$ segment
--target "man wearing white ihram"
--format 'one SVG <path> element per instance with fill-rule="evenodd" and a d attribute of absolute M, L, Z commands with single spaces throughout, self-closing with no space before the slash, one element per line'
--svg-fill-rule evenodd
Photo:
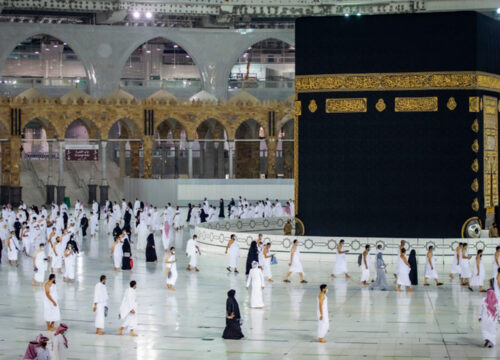
<path fill-rule="evenodd" d="M 225 253 L 228 254 L 229 252 L 229 265 L 226 269 L 230 272 L 231 272 L 233 268 L 235 273 L 238 273 L 238 262 L 240 250 L 236 237 L 234 234 L 232 234 L 228 243 L 226 247 Z"/>
<path fill-rule="evenodd" d="M 362 255 L 361 262 L 360 266 L 362 271 L 361 276 L 361 281 L 363 285 L 369 285 L 370 277 L 370 256 L 369 252 L 370 250 L 370 246 L 371 245 L 367 244 L 364 251 Z"/>
<path fill-rule="evenodd" d="M 45 272 L 48 266 L 47 264 L 47 260 L 44 249 L 44 245 L 45 244 L 41 243 L 38 248 L 33 257 L 34 276 L 32 282 L 33 287 L 38 283 L 42 286 L 44 281 L 45 276 Z"/>
<path fill-rule="evenodd" d="M 252 261 L 252 267 L 249 273 L 247 281 L 246 288 L 248 291 L 250 284 L 252 288 L 251 293 L 251 303 L 250 308 L 256 308 L 261 309 L 264 307 L 262 290 L 264 289 L 264 277 L 257 261 Z"/>
<path fill-rule="evenodd" d="M 345 274 L 345 278 L 348 279 L 350 278 L 347 268 L 346 255 L 349 251 L 344 249 L 344 239 L 341 239 L 337 247 L 337 251 L 336 262 L 332 272 L 331 277 L 335 279 L 336 275 Z"/>
<path fill-rule="evenodd" d="M 190 259 L 189 263 L 186 269 L 189 271 L 193 268 L 194 268 L 196 272 L 200 272 L 197 266 L 197 260 L 198 256 L 201 256 L 201 252 L 198 246 L 196 239 L 197 239 L 197 235 L 193 235 L 192 239 L 188 240 L 187 244 L 186 245 L 186 254 Z"/>
<path fill-rule="evenodd" d="M 106 283 L 106 276 L 101 274 L 100 281 L 95 285 L 94 294 L 94 299 L 93 310 L 96 314 L 95 323 L 96 330 L 96 334 L 100 335 L 104 334 L 103 329 L 104 331 L 106 311 L 108 303 L 109 298 L 105 283 Z"/>
<path fill-rule="evenodd" d="M 120 312 L 119 317 L 123 321 L 122 325 L 119 330 L 119 335 L 123 335 L 123 330 L 126 329 L 130 330 L 130 336 L 138 336 L 134 331 L 137 327 L 138 323 L 137 318 L 137 313 L 136 290 L 136 281 L 131 281 L 130 286 L 125 292 L 120 308 Z"/>
<path fill-rule="evenodd" d="M 50 274 L 48 280 L 44 286 L 44 316 L 47 326 L 47 331 L 55 331 L 55 322 L 60 320 L 60 310 L 58 302 L 58 296 L 56 286 L 55 274 Z"/>
<path fill-rule="evenodd" d="M 325 337 L 329 329 L 328 306 L 328 302 L 326 294 L 328 292 L 328 288 L 326 284 L 322 284 L 320 287 L 320 292 L 318 296 L 317 308 L 318 324 L 318 329 L 317 334 L 318 338 L 318 342 L 325 343 Z"/>
<path fill-rule="evenodd" d="M 300 282 L 303 283 L 307 283 L 307 281 L 303 279 L 303 268 L 300 259 L 300 252 L 298 248 L 298 241 L 299 240 L 295 239 L 292 246 L 290 253 L 290 257 L 289 270 L 283 281 L 288 283 L 290 282 L 289 277 L 292 273 L 297 273 L 299 274 Z"/>

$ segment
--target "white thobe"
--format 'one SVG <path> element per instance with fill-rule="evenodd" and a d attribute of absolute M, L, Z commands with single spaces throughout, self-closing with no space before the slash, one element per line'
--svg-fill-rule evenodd
<path fill-rule="evenodd" d="M 64 339 L 62 334 L 57 334 L 59 335 L 54 336 L 52 340 L 51 348 L 52 352 L 52 359 L 50 360 L 66 360 L 67 358 L 67 349 L 65 345 Z"/>
<path fill-rule="evenodd" d="M 44 318 L 46 322 L 55 322 L 60 320 L 60 311 L 59 307 L 57 289 L 55 284 L 52 284 L 49 290 L 49 293 L 51 297 L 56 304 L 56 306 L 54 306 L 47 296 L 44 290 Z"/>
<path fill-rule="evenodd" d="M 45 273 L 47 269 L 47 262 L 45 259 L 45 252 L 38 249 L 34 256 L 35 257 L 34 262 L 37 271 L 34 272 L 34 280 L 39 283 L 43 282 L 45 277 Z"/>
<path fill-rule="evenodd" d="M 499 309 L 497 303 L 496 310 L 496 315 L 494 316 L 488 311 L 485 299 L 481 302 L 480 312 L 479 316 L 481 319 L 481 328 L 483 340 L 487 340 L 495 346 L 496 340 L 496 334 L 497 324 L 499 320 Z"/>
<path fill-rule="evenodd" d="M 197 243 L 198 242 L 193 239 L 189 239 L 186 245 L 186 252 L 190 259 L 189 265 L 192 267 L 197 267 L 197 260 L 198 254 Z"/>
<path fill-rule="evenodd" d="M 264 286 L 264 278 L 262 272 L 260 268 L 256 267 L 251 269 L 248 276 L 246 287 L 249 288 L 251 284 L 252 291 L 251 289 L 251 308 L 259 308 L 264 306 L 263 299 L 263 294 L 262 289 Z"/>

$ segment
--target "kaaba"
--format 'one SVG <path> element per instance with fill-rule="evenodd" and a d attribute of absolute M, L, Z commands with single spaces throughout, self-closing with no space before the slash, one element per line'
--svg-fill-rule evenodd
<path fill-rule="evenodd" d="M 296 42 L 295 175 L 297 218 L 303 222 L 307 235 L 331 235 L 353 237 L 455 238 L 464 236 L 464 226 L 473 219 L 484 225 L 487 215 L 498 212 L 498 124 L 500 81 L 500 25 L 496 20 L 474 12 L 454 12 L 399 15 L 301 18 L 296 21 Z"/>

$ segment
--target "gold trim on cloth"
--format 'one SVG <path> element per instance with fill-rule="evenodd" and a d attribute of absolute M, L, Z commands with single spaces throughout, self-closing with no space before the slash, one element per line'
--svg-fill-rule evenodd
<path fill-rule="evenodd" d="M 479 203 L 478 198 L 474 198 L 473 202 L 472 202 L 471 206 L 473 210 L 473 211 L 477 212 L 479 209 Z"/>
<path fill-rule="evenodd" d="M 295 101 L 295 115 L 301 115 L 301 101 L 297 101 L 299 100 Z"/>
<path fill-rule="evenodd" d="M 452 111 L 457 107 L 457 105 L 456 101 L 454 97 L 450 97 L 447 103 L 447 108 Z"/>
<path fill-rule="evenodd" d="M 469 112 L 478 112 L 480 111 L 479 98 L 479 97 L 475 96 L 477 97 L 469 97 Z"/>
<path fill-rule="evenodd" d="M 475 139 L 472 144 L 471 148 L 474 153 L 477 153 L 479 150 L 479 143 L 477 139 Z"/>
<path fill-rule="evenodd" d="M 381 97 L 377 102 L 375 106 L 377 110 L 377 111 L 381 112 L 385 110 L 386 109 L 386 105 L 383 99 Z"/>
<path fill-rule="evenodd" d="M 328 98 L 326 101 L 325 113 L 358 113 L 367 112 L 367 98 Z"/>
<path fill-rule="evenodd" d="M 493 206 L 498 206 L 499 202 L 498 179 L 498 114 L 497 110 L 498 106 L 498 101 L 496 97 L 488 96 L 484 95 L 483 98 L 483 149 L 483 170 L 484 192 L 484 208 L 489 208 Z"/>
<path fill-rule="evenodd" d="M 298 214 L 299 202 L 298 190 L 299 186 L 299 145 L 299 139 L 298 135 L 299 131 L 299 118 L 301 114 L 301 106 L 300 101 L 296 101 L 296 110 L 299 106 L 299 112 L 295 111 L 294 122 L 294 165 L 293 169 L 294 179 L 294 193 L 295 211 L 294 215 Z M 295 94 L 295 98 L 297 98 L 297 91 Z"/>
<path fill-rule="evenodd" d="M 475 178 L 472 183 L 471 185 L 471 189 L 475 192 L 478 192 L 479 188 L 479 183 L 477 178 Z"/>
<path fill-rule="evenodd" d="M 472 171 L 477 173 L 479 169 L 479 164 L 478 159 L 474 159 L 472 165 L 471 163 L 471 167 Z"/>
<path fill-rule="evenodd" d="M 421 90 L 444 89 L 479 89 L 490 90 L 500 92 L 500 76 L 494 74 L 472 71 L 466 71 L 462 72 L 426 72 L 404 73 L 376 73 L 354 74 L 327 74 L 305 75 L 296 75 L 295 84 L 296 91 L 301 93 L 314 92 L 343 91 L 370 91 L 393 90 Z"/>
<path fill-rule="evenodd" d="M 438 111 L 438 97 L 395 97 L 395 112 L 434 112 Z"/>
<path fill-rule="evenodd" d="M 476 118 L 473 122 L 473 124 L 471 126 L 471 130 L 476 133 L 480 132 L 479 131 L 479 123 L 477 119 Z"/>
<path fill-rule="evenodd" d="M 313 98 L 309 103 L 308 108 L 311 113 L 315 113 L 318 108 L 318 107 L 315 100 Z"/>

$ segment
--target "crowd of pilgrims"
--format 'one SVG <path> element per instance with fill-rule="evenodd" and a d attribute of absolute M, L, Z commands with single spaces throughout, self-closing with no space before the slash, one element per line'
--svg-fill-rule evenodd
<path fill-rule="evenodd" d="M 201 254 L 194 228 L 199 223 L 215 221 L 226 216 L 222 198 L 218 209 L 205 198 L 202 204 L 193 206 L 189 203 L 186 220 L 182 217 L 180 209 L 169 204 L 161 211 L 136 199 L 134 204 L 123 200 L 121 204 L 108 202 L 102 208 L 94 201 L 88 219 L 83 204 L 79 201 L 75 204 L 74 211 L 70 212 L 66 204 L 51 204 L 50 211 L 45 206 L 28 208 L 24 203 L 15 210 L 8 206 L 2 207 L 0 223 L 0 246 L 6 242 L 9 264 L 17 265 L 19 253 L 33 258 L 33 285 L 40 284 L 45 286 L 44 313 L 48 331 L 56 331 L 55 322 L 61 321 L 54 272 L 62 274 L 63 281 L 72 282 L 75 277 L 76 257 L 79 253 L 78 244 L 87 236 L 98 237 L 100 218 L 104 217 L 104 231 L 114 239 L 110 255 L 115 271 L 133 269 L 132 234 L 138 251 L 145 251 L 146 262 L 158 262 L 154 235 L 160 233 L 165 254 L 166 287 L 174 292 L 177 276 L 175 244 L 181 244 L 185 227 L 190 229 L 190 238 L 186 244 L 186 255 L 189 259 L 187 270 L 199 271 L 197 259 Z M 494 347 L 496 335 L 496 323 L 500 320 L 498 300 L 500 293 L 500 245 L 496 250 L 493 260 L 493 277 L 490 281 L 490 290 L 484 290 L 485 271 L 482 261 L 483 250 L 478 250 L 471 272 L 466 242 L 456 247 L 450 278 L 459 275 L 461 284 L 473 291 L 474 286 L 487 293 L 482 303 L 479 317 L 486 346 Z M 252 242 L 248 251 L 245 272 L 247 276 L 246 287 L 251 289 L 251 308 L 264 308 L 262 292 L 266 280 L 273 283 L 271 267 L 277 261 L 269 243 L 264 243 L 260 233 L 257 241 Z M 241 197 L 236 201 L 232 198 L 228 206 L 229 219 L 291 216 L 294 212 L 294 203 L 290 199 L 283 208 L 279 201 L 258 201 L 254 206 Z M 387 267 L 383 259 L 382 245 L 377 246 L 373 265 L 370 258 L 370 244 L 358 257 L 362 284 L 373 290 L 388 290 L 386 278 Z M 394 275 L 398 291 L 404 288 L 411 292 L 411 285 L 418 285 L 416 253 L 414 249 L 406 256 L 405 241 L 401 240 Z M 137 335 L 134 331 L 137 326 L 136 282 L 132 280 L 120 307 L 120 317 L 123 322 L 118 334 L 127 329 L 132 337 Z M 234 290 L 230 290 L 226 305 L 226 327 L 223 334 L 224 339 L 239 339 L 243 337 L 240 325 L 241 317 Z M 94 305 L 96 333 L 102 335 L 109 297 L 106 288 L 106 276 L 102 275 L 94 290 Z M 329 328 L 327 300 L 327 286 L 323 284 L 317 299 L 318 341 L 323 342 Z M 307 283 L 300 258 L 299 242 L 295 240 L 290 251 L 289 270 L 283 281 L 288 283 L 291 274 L 298 273 L 301 283 Z M 331 274 L 332 279 L 342 274 L 349 278 L 344 240 L 338 243 L 336 261 Z M 441 287 L 435 266 L 434 247 L 429 245 L 425 263 L 424 286 L 431 280 Z M 232 235 L 226 247 L 226 252 L 229 256 L 228 271 L 238 273 L 239 247 L 236 237 Z M 55 333 L 61 338 L 52 341 L 52 354 L 58 354 L 55 358 L 64 359 L 67 340 L 64 334 L 68 326 L 62 322 Z M 47 337 L 38 336 L 38 346 L 33 341 L 27 351 L 44 353 Z M 45 272 L 50 267 L 51 274 L 45 283 Z M 375 270 L 372 278 L 371 270 L 374 264 Z"/>

